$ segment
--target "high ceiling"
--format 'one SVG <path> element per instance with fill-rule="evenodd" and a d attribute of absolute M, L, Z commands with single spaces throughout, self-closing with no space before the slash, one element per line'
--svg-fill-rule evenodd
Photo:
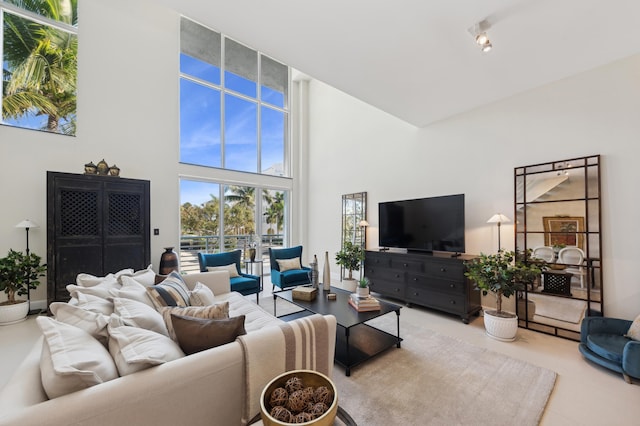
<path fill-rule="evenodd" d="M 322 81 L 409 123 L 421 127 L 445 118 L 635 54 L 640 52 L 640 0 L 350 0 L 154 0 L 289 65 L 312 78 Z M 480 51 L 468 29 L 483 19 L 490 24 L 488 33 L 494 49 L 486 54 Z"/>

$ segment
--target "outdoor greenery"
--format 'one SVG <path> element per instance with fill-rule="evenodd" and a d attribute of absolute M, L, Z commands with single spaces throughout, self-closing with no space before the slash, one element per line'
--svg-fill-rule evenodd
<path fill-rule="evenodd" d="M 364 260 L 365 252 L 361 246 L 348 241 L 345 241 L 343 249 L 336 253 L 336 263 L 348 270 L 348 279 L 353 280 L 352 271 L 359 271 L 361 262 Z"/>
<path fill-rule="evenodd" d="M 40 263 L 41 259 L 38 255 L 31 253 L 27 255 L 21 252 L 15 251 L 10 249 L 7 256 L 0 259 L 0 291 L 4 291 L 7 295 L 7 301 L 1 304 L 16 304 L 15 295 L 27 295 L 29 289 L 35 289 L 39 284 L 39 278 L 45 276 L 46 265 Z"/>
<path fill-rule="evenodd" d="M 256 190 L 254 187 L 230 186 L 226 188 L 223 207 L 224 235 L 253 235 L 257 232 L 254 214 L 256 206 L 255 194 Z M 217 196 L 210 194 L 211 199 L 199 206 L 187 202 L 181 205 L 181 221 L 182 235 L 205 236 L 219 234 L 220 224 L 220 201 Z M 280 191 L 273 193 L 267 190 L 263 190 L 262 195 L 265 207 L 264 215 L 266 223 L 270 225 L 265 234 L 278 234 L 283 231 L 284 223 L 284 193 Z M 255 239 L 248 242 L 254 245 Z"/>
<path fill-rule="evenodd" d="M 496 296 L 496 316 L 505 316 L 502 310 L 502 296 L 508 298 L 518 291 L 524 290 L 526 284 L 530 284 L 540 275 L 546 263 L 531 259 L 531 250 L 524 252 L 518 252 L 501 250 L 496 254 L 488 255 L 482 254 L 478 257 L 465 263 L 467 269 L 466 276 L 475 282 L 476 288 L 480 289 L 485 296 L 490 292 Z"/>
<path fill-rule="evenodd" d="M 76 95 L 78 36 L 7 12 L 4 16 L 3 39 L 3 83 L 2 114 L 3 120 L 40 116 L 46 116 L 46 123 L 41 130 L 74 135 L 76 128 Z M 77 25 L 77 0 L 7 0 L 7 2 L 50 19 L 72 26 Z"/>

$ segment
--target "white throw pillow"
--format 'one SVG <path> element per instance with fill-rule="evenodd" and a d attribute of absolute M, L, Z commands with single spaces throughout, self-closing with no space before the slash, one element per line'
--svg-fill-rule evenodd
<path fill-rule="evenodd" d="M 132 278 L 139 283 L 146 287 L 151 286 L 155 284 L 155 279 L 156 275 L 152 268 L 152 265 L 150 265 L 145 269 L 136 271 L 131 274 L 124 274 L 118 277 L 118 281 L 123 285 L 123 278 L 127 277 Z"/>
<path fill-rule="evenodd" d="M 639 341 L 640 341 L 640 315 L 638 315 L 634 320 L 631 325 L 627 332 L 626 336 L 634 340 Z"/>
<path fill-rule="evenodd" d="M 228 265 L 211 267 L 207 267 L 207 271 L 211 272 L 214 271 L 226 271 L 229 273 L 229 277 L 231 278 L 240 276 L 239 274 L 235 263 L 233 263 Z"/>
<path fill-rule="evenodd" d="M 110 290 L 110 294 L 114 297 L 124 298 L 134 300 L 145 304 L 155 309 L 155 307 L 146 290 L 146 287 L 131 277 L 123 276 L 120 278 L 123 288 Z"/>
<path fill-rule="evenodd" d="M 51 399 L 117 378 L 118 374 L 114 361 L 103 345 L 80 328 L 60 322 L 48 317 L 40 316 L 35 319 L 44 336 L 44 342 L 40 365 L 42 384 L 47 396 Z"/>
<path fill-rule="evenodd" d="M 146 329 L 163 335 L 168 336 L 168 332 L 162 315 L 153 308 L 143 303 L 134 300 L 122 298 L 113 298 L 114 308 L 114 314 L 118 315 L 126 325 Z"/>
<path fill-rule="evenodd" d="M 283 271 L 291 270 L 302 269 L 301 262 L 299 257 L 294 257 L 296 258 L 286 259 L 276 259 L 277 262 L 279 266 L 280 272 L 285 272 Z"/>
<path fill-rule="evenodd" d="M 120 375 L 124 376 L 167 362 L 184 357 L 185 355 L 176 342 L 166 336 L 147 330 L 139 328 L 127 326 L 117 326 L 117 320 L 110 322 L 108 328 L 110 336 L 109 343 L 109 351 L 114 360 Z"/>
<path fill-rule="evenodd" d="M 92 287 L 103 284 L 108 285 L 113 283 L 117 284 L 117 277 L 113 274 L 109 274 L 103 277 L 98 277 L 90 274 L 84 273 L 79 273 L 76 278 L 76 285 L 83 287 Z"/>
<path fill-rule="evenodd" d="M 113 313 L 113 304 L 111 300 L 100 297 L 82 293 L 78 293 L 76 298 L 77 302 L 77 306 L 83 309 L 95 312 L 101 313 L 108 316 Z"/>
<path fill-rule="evenodd" d="M 111 297 L 110 291 L 114 289 L 118 289 L 122 286 L 116 281 L 114 281 L 115 285 L 103 285 L 101 284 L 90 287 L 84 287 L 72 284 L 67 285 L 66 288 L 70 295 L 74 298 L 78 298 L 78 294 L 92 295 L 93 296 L 100 297 L 105 299 Z"/>
<path fill-rule="evenodd" d="M 71 305 L 67 303 L 58 302 L 54 302 L 49 306 L 49 310 L 57 321 L 80 328 L 88 333 L 106 347 L 108 338 L 107 324 L 109 320 L 109 316 L 102 313 L 90 311 L 77 306 Z"/>
<path fill-rule="evenodd" d="M 211 305 L 215 303 L 215 298 L 214 294 L 210 288 L 200 282 L 196 282 L 193 290 L 189 292 L 190 302 L 191 306 L 207 306 Z"/>

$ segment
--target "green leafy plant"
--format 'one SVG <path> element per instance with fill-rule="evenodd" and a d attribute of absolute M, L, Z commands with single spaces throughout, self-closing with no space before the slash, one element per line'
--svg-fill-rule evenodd
<path fill-rule="evenodd" d="M 477 289 L 481 290 L 484 296 L 491 292 L 496 296 L 496 316 L 509 317 L 513 315 L 502 312 L 502 296 L 509 298 L 518 291 L 523 290 L 527 284 L 531 284 L 541 273 L 545 265 L 543 261 L 531 260 L 531 251 L 519 252 L 501 250 L 496 254 L 488 255 L 482 254 L 478 257 L 465 263 L 467 270 L 464 275 L 473 280 Z"/>
<path fill-rule="evenodd" d="M 353 280 L 352 271 L 359 271 L 361 262 L 364 260 L 365 253 L 361 246 L 352 243 L 347 241 L 345 242 L 343 247 L 340 251 L 336 253 L 336 260 L 337 264 L 343 267 L 348 270 L 348 279 Z"/>
<path fill-rule="evenodd" d="M 366 288 L 369 286 L 370 280 L 366 277 L 362 277 L 358 282 L 358 286 L 361 288 Z"/>
<path fill-rule="evenodd" d="M 0 259 L 0 291 L 4 291 L 7 295 L 7 301 L 0 304 L 14 304 L 22 302 L 15 299 L 16 294 L 19 296 L 27 295 L 29 289 L 36 289 L 40 283 L 39 278 L 45 276 L 46 265 L 41 264 L 41 257 L 33 253 L 27 255 L 21 252 L 10 249 L 7 256 Z"/>

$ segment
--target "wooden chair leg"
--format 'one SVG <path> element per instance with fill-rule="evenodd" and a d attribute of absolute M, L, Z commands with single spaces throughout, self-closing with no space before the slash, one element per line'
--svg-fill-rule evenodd
<path fill-rule="evenodd" d="M 630 376 L 625 373 L 623 373 L 623 377 L 626 382 L 630 384 L 632 384 L 632 381 Z"/>

